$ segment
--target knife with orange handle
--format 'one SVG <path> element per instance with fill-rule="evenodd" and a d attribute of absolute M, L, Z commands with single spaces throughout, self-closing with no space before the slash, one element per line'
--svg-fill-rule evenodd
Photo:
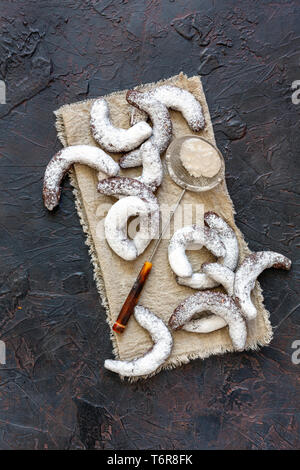
<path fill-rule="evenodd" d="M 145 262 L 136 279 L 121 309 L 117 319 L 113 326 L 113 330 L 117 333 L 122 334 L 125 330 L 128 322 L 138 302 L 141 293 L 143 288 L 152 268 L 152 261 L 155 254 L 157 250 L 161 240 L 173 217 L 178 207 L 185 192 L 185 188 L 181 194 L 174 208 L 170 213 L 169 219 L 166 223 L 162 230 L 150 256 L 149 260 Z"/>
<path fill-rule="evenodd" d="M 144 264 L 135 281 L 132 288 L 129 293 L 122 307 L 118 317 L 116 321 L 113 326 L 113 330 L 118 333 L 123 333 L 125 329 L 131 315 L 137 303 L 144 285 L 150 272 L 152 268 L 152 263 L 147 260 Z"/>

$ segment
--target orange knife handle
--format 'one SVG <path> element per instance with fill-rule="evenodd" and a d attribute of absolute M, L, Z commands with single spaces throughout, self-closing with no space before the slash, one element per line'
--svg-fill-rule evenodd
<path fill-rule="evenodd" d="M 113 330 L 118 333 L 123 333 L 125 329 L 131 315 L 137 303 L 143 287 L 151 270 L 152 266 L 151 262 L 146 261 L 137 277 L 135 282 L 127 298 L 124 303 L 117 319 L 113 326 Z"/>

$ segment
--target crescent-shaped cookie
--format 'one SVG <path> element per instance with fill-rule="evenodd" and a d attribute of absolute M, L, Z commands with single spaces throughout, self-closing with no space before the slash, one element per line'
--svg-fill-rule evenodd
<path fill-rule="evenodd" d="M 102 150 L 97 147 L 86 145 L 74 145 L 63 149 L 53 156 L 47 166 L 44 177 L 43 190 L 43 196 L 44 204 L 49 210 L 53 210 L 59 203 L 61 191 L 60 185 L 63 178 L 73 164 L 78 163 L 89 166 L 100 172 L 103 172 L 111 176 L 119 174 L 119 165 L 108 155 Z"/>
<path fill-rule="evenodd" d="M 135 319 L 141 326 L 149 332 L 154 343 L 153 347 L 143 356 L 130 361 L 112 360 L 106 360 L 104 363 L 104 367 L 109 370 L 119 374 L 122 376 L 132 377 L 148 375 L 154 373 L 166 360 L 170 356 L 173 344 L 172 336 L 167 327 L 161 319 L 155 315 L 147 308 L 139 305 L 135 307 L 134 314 Z"/>
<path fill-rule="evenodd" d="M 138 147 L 143 142 L 152 134 L 152 128 L 145 122 L 140 122 L 127 129 L 119 128 L 114 127 L 110 120 L 108 104 L 104 98 L 98 98 L 92 106 L 90 114 L 91 117 L 90 122 L 91 130 L 94 138 L 102 148 L 109 152 L 127 152 Z"/>
<path fill-rule="evenodd" d="M 142 166 L 143 168 L 141 176 L 134 178 L 146 185 L 154 192 L 160 185 L 162 181 L 163 177 L 163 169 L 159 151 L 155 145 L 149 140 L 140 147 L 140 151 L 142 156 Z"/>
<path fill-rule="evenodd" d="M 232 298 L 227 295 L 215 292 L 208 291 L 206 292 L 199 292 L 185 299 L 174 311 L 169 320 L 169 326 L 173 329 L 177 330 L 181 328 L 192 319 L 195 314 L 208 311 L 223 318 L 228 325 L 229 333 L 234 348 L 239 351 L 244 350 L 247 336 L 247 330 L 245 321 L 239 308 Z"/>
<path fill-rule="evenodd" d="M 257 277 L 266 269 L 273 267 L 288 270 L 291 268 L 291 261 L 285 256 L 275 252 L 269 251 L 263 251 L 259 252 L 253 253 L 246 257 L 236 272 L 234 286 L 234 296 L 244 316 L 249 320 L 255 319 L 257 311 L 251 299 L 251 292 L 254 288 Z"/>
<path fill-rule="evenodd" d="M 152 97 L 152 95 L 148 92 L 143 93 L 133 90 L 127 92 L 126 98 L 128 103 L 145 112 L 149 115 L 153 128 L 153 133 L 149 140 L 158 150 L 160 154 L 164 152 L 170 143 L 172 135 L 172 125 L 169 113 L 167 107 L 159 101 Z M 142 165 L 142 155 L 140 149 L 137 149 L 125 155 L 120 159 L 119 163 L 122 168 L 126 168 L 138 166 Z"/>
<path fill-rule="evenodd" d="M 203 129 L 205 125 L 205 121 L 201 105 L 197 99 L 195 98 L 193 94 L 186 90 L 178 87 L 167 85 L 162 85 L 148 92 L 156 99 L 162 103 L 168 108 L 181 112 L 184 118 L 192 131 L 197 132 Z M 134 124 L 147 119 L 147 114 L 133 108 L 131 115 L 131 123 Z"/>
<path fill-rule="evenodd" d="M 193 319 L 183 325 L 182 329 L 189 332 L 196 333 L 209 333 L 223 328 L 227 326 L 227 322 L 221 317 L 213 314 L 213 315 L 201 317 L 202 318 Z"/>
<path fill-rule="evenodd" d="M 239 247 L 237 238 L 235 233 L 228 223 L 217 214 L 211 211 L 204 214 L 204 222 L 211 230 L 211 231 L 216 233 L 223 244 L 225 248 L 225 253 L 223 257 L 217 262 L 230 270 L 234 271 L 237 265 L 239 257 Z M 220 284 L 217 280 L 210 276 L 210 281 L 208 281 L 207 273 L 199 272 L 193 274 L 191 277 L 187 278 L 178 277 L 178 282 L 183 285 L 196 289 L 203 289 L 216 287 Z"/>
<path fill-rule="evenodd" d="M 221 284 L 225 289 L 229 296 L 233 296 L 234 292 L 234 285 L 235 275 L 233 271 L 219 263 L 204 263 L 202 266 L 202 271 L 215 281 L 218 285 Z"/>
<path fill-rule="evenodd" d="M 121 177 L 117 176 L 117 177 L 106 178 L 99 181 L 97 188 L 100 193 L 111 196 L 136 196 L 141 198 L 149 202 L 153 202 L 154 204 L 158 204 L 157 199 L 150 188 L 142 182 L 134 178 L 126 177 Z"/>
<path fill-rule="evenodd" d="M 119 256 L 125 260 L 132 261 L 142 254 L 158 231 L 159 225 L 159 214 L 158 207 L 148 203 L 140 198 L 135 196 L 128 196 L 117 201 L 109 210 L 105 219 L 104 227 L 106 240 L 112 250 Z M 128 218 L 139 216 L 139 229 L 132 238 L 128 238 L 127 230 Z"/>
<path fill-rule="evenodd" d="M 181 279 L 190 278 L 194 275 L 193 270 L 190 262 L 187 257 L 185 252 L 188 248 L 200 246 L 201 248 L 204 246 L 216 256 L 219 257 L 225 255 L 225 248 L 217 234 L 206 227 L 202 227 L 199 225 L 193 224 L 195 225 L 186 226 L 176 231 L 170 241 L 168 249 L 168 257 L 170 266 L 173 271 L 179 278 L 178 282 L 181 283 Z M 205 286 L 209 286 L 214 283 L 211 278 L 202 273 L 203 275 L 203 283 Z"/>
<path fill-rule="evenodd" d="M 156 198 L 148 186 L 132 178 L 120 177 L 102 179 L 98 184 L 98 191 L 103 194 L 115 196 L 120 195 L 125 197 L 116 202 L 110 209 L 106 217 L 104 226 L 106 239 L 112 250 L 122 258 L 129 261 L 137 258 L 146 248 L 153 238 L 157 236 L 159 229 L 159 206 Z M 134 235 L 133 239 L 128 238 L 127 229 L 128 219 L 139 215 L 140 227 L 138 232 Z"/>
<path fill-rule="evenodd" d="M 234 230 L 230 226 L 224 219 L 214 212 L 210 211 L 204 214 L 204 221 L 207 226 L 211 229 L 216 231 L 225 247 L 226 253 L 223 260 L 221 264 L 233 271 L 236 269 L 238 263 L 239 257 L 239 247 L 237 237 Z"/>

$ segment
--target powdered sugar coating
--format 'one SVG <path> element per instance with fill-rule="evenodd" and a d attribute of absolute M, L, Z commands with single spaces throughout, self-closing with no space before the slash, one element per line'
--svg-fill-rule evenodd
<path fill-rule="evenodd" d="M 235 275 L 233 271 L 226 267 L 218 263 L 205 263 L 202 265 L 202 269 L 205 273 L 219 284 L 223 286 L 228 294 L 228 295 L 232 296 L 234 292 L 234 283 Z"/>
<path fill-rule="evenodd" d="M 225 320 L 221 317 L 214 314 L 209 316 L 205 316 L 197 319 L 193 319 L 183 325 L 182 329 L 189 332 L 196 333 L 209 333 L 225 327 L 227 324 Z"/>
<path fill-rule="evenodd" d="M 172 125 L 169 113 L 167 107 L 159 101 L 152 97 L 151 92 L 146 92 L 142 93 L 137 91 L 132 90 L 127 92 L 126 98 L 128 103 L 146 112 L 149 116 L 153 126 L 153 133 L 149 140 L 158 150 L 160 154 L 164 152 L 170 143 L 172 135 Z M 142 154 L 139 148 L 137 149 L 122 157 L 121 158 L 119 163 L 122 168 L 127 168 L 142 165 Z"/>
<path fill-rule="evenodd" d="M 61 191 L 60 185 L 63 178 L 66 173 L 74 163 L 78 163 L 89 166 L 98 171 L 100 171 L 112 176 L 119 174 L 119 165 L 108 155 L 102 150 L 96 147 L 87 145 L 75 145 L 64 148 L 56 154 L 55 154 L 48 164 L 44 175 L 43 192 L 44 205 L 50 210 L 52 210 L 58 205 Z"/>
<path fill-rule="evenodd" d="M 135 307 L 134 316 L 137 322 L 145 329 L 149 332 L 154 343 L 153 347 L 144 355 L 131 361 L 107 360 L 104 363 L 104 367 L 122 376 L 133 377 L 147 375 L 151 374 L 157 370 L 166 360 L 170 356 L 173 344 L 173 339 L 171 334 L 167 327 L 161 319 L 155 315 L 148 309 L 139 305 Z"/>
<path fill-rule="evenodd" d="M 123 177 L 117 177 L 101 180 L 98 185 L 98 191 L 107 195 L 122 195 L 126 196 L 118 201 L 112 206 L 107 215 L 105 221 L 105 235 L 108 243 L 112 250 L 122 258 L 129 261 L 137 258 L 147 247 L 153 238 L 157 236 L 159 229 L 159 207 L 157 199 L 148 187 L 135 179 Z M 139 216 L 140 220 L 140 228 L 132 240 L 127 237 L 127 225 L 128 219 L 133 216 Z"/>
<path fill-rule="evenodd" d="M 234 287 L 234 292 L 235 298 L 243 314 L 248 320 L 253 320 L 257 315 L 257 311 L 251 299 L 251 292 L 254 288 L 257 277 L 266 269 L 271 267 L 289 270 L 291 266 L 291 261 L 285 256 L 275 252 L 269 251 L 262 251 L 251 254 L 245 258 L 241 265 L 236 272 Z"/>
<path fill-rule="evenodd" d="M 190 247 L 199 245 L 200 247 L 204 246 L 216 256 L 224 256 L 225 252 L 224 246 L 218 236 L 206 227 L 194 224 L 195 225 L 186 226 L 176 231 L 170 241 L 168 249 L 168 257 L 171 268 L 177 276 L 184 278 L 193 276 L 193 269 L 186 255 L 185 251 Z M 206 280 L 210 281 L 210 277 Z"/>
<path fill-rule="evenodd" d="M 139 122 L 143 121 L 147 121 L 148 117 L 148 114 L 145 112 L 139 109 L 132 106 L 130 106 L 130 124 L 133 125 L 134 125 Z"/>
<path fill-rule="evenodd" d="M 136 124 L 128 129 L 118 128 L 114 127 L 110 121 L 108 104 L 104 98 L 99 98 L 94 103 L 90 111 L 91 118 L 90 123 L 92 132 L 94 139 L 98 142 L 101 147 L 110 152 L 127 152 L 138 147 L 143 142 L 152 134 L 152 128 L 145 122 L 140 122 Z"/>
<path fill-rule="evenodd" d="M 149 187 L 142 182 L 134 178 L 124 177 L 114 177 L 110 178 L 107 178 L 99 181 L 97 189 L 100 193 L 111 196 L 137 196 L 150 203 L 158 204 L 157 199 Z"/>
<path fill-rule="evenodd" d="M 229 269 L 234 271 L 237 265 L 239 257 L 239 249 L 237 237 L 233 229 L 229 226 L 225 220 L 213 212 L 206 212 L 204 216 L 205 223 L 209 226 L 210 230 L 217 235 L 225 247 L 225 255 L 217 261 Z M 178 282 L 183 285 L 185 285 L 194 289 L 204 289 L 216 287 L 220 284 L 218 281 L 212 277 L 208 278 L 207 274 L 199 272 L 201 273 L 195 273 L 189 278 L 178 278 Z"/>
<path fill-rule="evenodd" d="M 163 169 L 158 149 L 153 144 L 150 140 L 142 145 L 140 149 L 142 156 L 142 164 L 143 168 L 142 175 L 136 178 L 139 181 L 150 187 L 153 192 L 159 187 L 162 181 L 163 177 Z"/>
<path fill-rule="evenodd" d="M 205 125 L 205 121 L 201 105 L 198 100 L 194 97 L 192 93 L 178 87 L 167 85 L 163 85 L 148 92 L 153 96 L 153 97 L 162 103 L 168 108 L 181 112 L 192 131 L 197 132 L 203 129 Z M 148 116 L 138 110 L 132 109 L 131 122 L 136 123 L 146 119 Z"/>
<path fill-rule="evenodd" d="M 128 196 L 116 202 L 110 209 L 106 217 L 104 226 L 106 239 L 112 250 L 119 256 L 125 260 L 130 261 L 136 259 L 146 249 L 153 237 L 157 232 L 159 219 L 157 210 L 153 212 L 153 205 L 149 204 L 145 201 L 135 196 Z M 127 233 L 127 223 L 129 218 L 139 216 L 139 222 L 140 228 L 138 232 L 134 235 L 133 239 L 129 239 Z"/>
<path fill-rule="evenodd" d="M 189 277 L 182 277 L 178 276 L 176 279 L 178 283 L 178 284 L 186 286 L 196 290 L 202 290 L 217 287 L 217 284 L 215 280 L 214 280 L 203 272 L 195 272 Z"/>
<path fill-rule="evenodd" d="M 233 271 L 236 269 L 238 263 L 239 257 L 239 248 L 238 241 L 236 235 L 234 231 L 224 219 L 214 212 L 211 211 L 204 214 L 204 220 L 207 225 L 212 229 L 216 231 L 224 245 L 226 250 L 226 253 L 223 260 L 221 262 L 223 265 Z"/>
<path fill-rule="evenodd" d="M 235 302 L 228 295 L 207 291 L 209 292 L 199 292 L 185 299 L 174 311 L 169 320 L 169 325 L 171 328 L 176 330 L 181 328 L 185 323 L 189 322 L 196 313 L 207 311 L 211 312 L 223 318 L 228 325 L 229 329 L 229 334 L 235 349 L 239 351 L 243 350 L 245 346 L 247 335 L 247 328 L 241 312 Z"/>

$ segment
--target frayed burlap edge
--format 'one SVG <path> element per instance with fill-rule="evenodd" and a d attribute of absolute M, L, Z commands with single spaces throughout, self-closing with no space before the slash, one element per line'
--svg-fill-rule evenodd
<path fill-rule="evenodd" d="M 85 242 L 89 249 L 89 254 L 92 261 L 96 286 L 101 298 L 101 303 L 106 311 L 106 320 L 109 326 L 111 313 L 109 307 L 106 291 L 99 262 L 93 240 L 89 227 L 76 176 L 75 171 L 71 170 L 69 174 L 75 200 L 76 209 L 84 232 L 86 236 Z M 133 383 L 139 380 L 152 377 L 162 370 L 170 370 L 188 363 L 192 360 L 197 359 L 205 359 L 213 355 L 224 354 L 230 352 L 235 352 L 232 346 L 214 345 L 214 349 L 207 348 L 199 354 L 199 352 L 182 354 L 172 359 L 172 363 L 166 362 L 151 374 L 145 376 L 133 377 L 128 378 L 129 382 Z M 259 282 L 257 280 L 253 293 L 254 299 L 262 304 L 263 310 L 263 318 L 265 323 L 266 329 L 265 333 L 260 340 L 256 339 L 247 344 L 246 350 L 257 350 L 262 346 L 269 344 L 273 337 L 273 332 L 270 320 L 270 314 L 264 305 L 264 299 Z M 76 103 L 64 105 L 56 111 L 54 113 L 56 117 L 56 128 L 59 140 L 64 147 L 68 146 L 67 137 L 63 117 L 63 111 L 71 106 L 73 107 L 79 106 L 84 102 L 93 102 L 94 98 Z M 118 358 L 120 357 L 117 343 L 114 335 L 110 328 L 110 338 L 112 343 L 114 356 Z M 245 256 L 251 252 L 241 232 L 237 227 L 237 232 L 243 243 L 242 251 Z M 162 80 L 144 85 L 138 85 L 134 88 L 150 88 L 156 85 L 160 85 L 174 77 L 170 77 Z M 225 190 L 232 206 L 233 214 L 236 213 L 226 185 Z M 112 95 L 118 95 L 122 91 L 117 91 L 109 94 Z M 180 72 L 179 77 L 184 76 L 183 72 Z M 120 376 L 122 380 L 125 378 Z"/>

